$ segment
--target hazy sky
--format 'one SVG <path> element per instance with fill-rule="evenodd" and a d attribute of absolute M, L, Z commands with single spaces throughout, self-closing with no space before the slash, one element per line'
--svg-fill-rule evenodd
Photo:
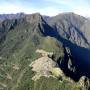
<path fill-rule="evenodd" d="M 74 13 L 89 17 L 90 17 L 90 0 L 0 0 L 0 13 L 16 13 L 21 12 L 30 13 L 30 14 L 32 13 L 39 12 L 44 15 L 48 15 L 53 16 L 59 13 L 66 12 L 74 12 Z"/>

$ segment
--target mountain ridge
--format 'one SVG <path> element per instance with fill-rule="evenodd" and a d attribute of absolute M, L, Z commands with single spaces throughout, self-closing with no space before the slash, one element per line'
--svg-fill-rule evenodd
<path fill-rule="evenodd" d="M 34 14 L 19 14 L 19 17 L 18 16 L 15 16 L 16 17 L 8 18 L 9 19 L 1 20 L 1 22 L 0 22 L 0 57 L 2 58 L 0 59 L 0 67 L 3 67 L 0 69 L 0 73 L 2 77 L 0 77 L 0 82 L 3 82 L 0 84 L 4 90 L 37 90 L 37 86 L 39 88 L 40 85 L 37 85 L 40 84 L 44 79 L 46 86 L 51 85 L 50 88 L 49 87 L 45 87 L 44 90 L 56 90 L 57 87 L 57 90 L 58 90 L 63 86 L 62 84 L 66 85 L 68 89 L 66 89 L 66 90 L 70 90 L 70 87 L 72 88 L 72 84 L 74 84 L 75 85 L 75 88 L 76 88 L 76 84 L 75 84 L 76 81 L 78 83 L 80 79 L 82 76 L 86 76 L 84 77 L 84 80 L 81 82 L 85 84 L 85 83 L 88 82 L 89 83 L 90 74 L 89 74 L 90 70 L 90 42 L 89 42 L 88 32 L 89 32 L 89 23 L 90 21 L 87 18 L 85 18 L 79 15 L 77 15 L 73 13 L 60 14 L 54 17 L 43 16 L 38 13 L 34 13 Z M 67 80 L 65 78 L 66 82 L 70 83 L 71 84 L 71 86 L 68 86 L 68 84 L 64 84 L 65 81 L 63 79 L 59 78 L 59 80 L 58 79 L 53 79 L 51 76 L 50 79 L 47 80 L 47 78 L 44 77 L 42 77 L 38 80 L 35 82 L 31 79 L 34 75 L 36 73 L 31 70 L 31 68 L 29 66 L 31 62 L 32 62 L 38 58 L 40 58 L 40 55 L 36 54 L 35 52 L 37 49 L 41 49 L 47 51 L 47 52 L 53 52 L 54 53 L 54 56 L 52 58 L 53 61 L 58 64 L 59 68 L 65 73 L 65 75 L 75 81 L 71 84 L 72 83 Z M 89 88 L 90 87 L 90 85 L 83 85 L 82 86 L 79 86 L 81 90 L 90 90 L 85 88 Z M 65 90 L 65 88 L 64 87 L 62 87 L 63 89 L 62 90 Z M 9 80 L 8 80 L 7 75 L 8 75 L 9 78 Z M 58 82 L 60 80 L 60 82 L 62 82 L 62 84 Z M 46 83 L 47 81 L 51 83 Z M 4 83 L 6 86 L 4 87 Z M 36 84 L 36 86 L 32 86 Z M 86 80 L 86 82 L 83 81 Z M 63 76 L 64 78 L 65 76 Z M 53 83 L 52 81 L 54 81 Z M 54 83 L 54 85 L 52 85 Z M 57 85 L 59 85 L 58 87 Z M 73 89 L 71 89 L 71 90 L 73 90 Z M 44 85 L 44 84 L 41 84 Z M 38 89 L 41 90 L 41 89 Z"/>

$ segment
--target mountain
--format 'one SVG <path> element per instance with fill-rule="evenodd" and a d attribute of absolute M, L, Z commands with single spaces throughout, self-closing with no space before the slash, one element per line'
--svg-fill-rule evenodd
<path fill-rule="evenodd" d="M 7 19 L 11 19 L 24 17 L 25 15 L 22 11 L 21 13 L 13 14 L 0 14 L 0 21 L 3 21 Z"/>
<path fill-rule="evenodd" d="M 90 44 L 89 29 L 89 25 L 90 21 L 86 18 L 79 15 L 77 15 L 73 13 L 63 13 L 53 17 L 43 16 L 38 13 L 32 14 L 27 14 L 19 13 L 21 14 L 0 15 L 0 89 L 3 90 L 61 90 L 89 90 L 90 88 L 90 73 L 89 75 L 90 69 L 89 71 L 90 65 L 90 59 L 89 61 L 90 55 Z"/>
<path fill-rule="evenodd" d="M 68 14 L 64 14 L 58 15 L 49 20 L 49 23 L 52 28 L 57 32 L 58 36 L 58 38 L 56 34 L 56 36 L 53 37 L 55 37 L 65 45 L 65 46 L 70 48 L 72 57 L 74 59 L 73 61 L 76 66 L 78 71 L 79 71 L 80 75 L 82 73 L 84 75 L 88 74 L 90 66 L 89 68 L 90 61 L 89 63 L 90 59 L 89 61 L 90 55 L 90 44 L 89 39 L 90 41 L 89 32 L 89 26 L 90 20 L 87 19 L 79 15 L 77 15 L 73 13 L 66 13 Z M 89 76 L 90 78 L 90 75 L 86 75 Z M 86 59 L 87 56 L 87 61 Z"/>

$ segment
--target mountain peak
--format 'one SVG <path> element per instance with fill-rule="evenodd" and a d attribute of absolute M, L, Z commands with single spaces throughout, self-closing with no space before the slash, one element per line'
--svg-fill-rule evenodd
<path fill-rule="evenodd" d="M 89 34 L 90 36 L 90 21 L 83 17 L 79 15 L 69 12 L 52 17 L 42 16 L 38 13 L 31 14 L 27 14 L 23 17 L 20 16 L 24 14 L 23 13 L 19 13 L 16 15 L 7 15 L 7 17 L 1 15 L 1 20 L 3 20 L 0 24 L 0 88 L 3 90 L 8 90 L 6 89 L 13 90 L 61 90 L 59 89 L 66 90 L 78 90 L 89 90 L 90 88 L 90 39 Z M 38 77 L 40 77 L 37 82 L 32 81 L 33 77 L 37 80 Z M 46 77 L 45 75 L 49 76 L 51 77 Z M 80 82 L 78 82 L 79 80 L 80 78 Z M 77 82 L 73 82 L 73 81 L 73 80 Z M 20 17 L 17 16 L 19 15 Z M 36 51 L 37 53 L 34 52 Z M 81 76 L 86 76 L 84 77 Z"/>
<path fill-rule="evenodd" d="M 59 15 L 70 14 L 76 14 L 73 12 L 67 12 L 63 13 L 59 13 Z"/>
<path fill-rule="evenodd" d="M 30 14 L 26 15 L 26 21 L 30 23 L 38 23 L 42 21 L 42 16 L 38 13 L 33 13 L 35 14 Z"/>

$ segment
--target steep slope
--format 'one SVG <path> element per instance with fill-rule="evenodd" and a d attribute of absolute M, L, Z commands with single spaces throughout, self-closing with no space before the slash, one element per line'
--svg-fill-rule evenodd
<path fill-rule="evenodd" d="M 0 14 L 0 20 L 1 22 L 7 19 L 11 19 L 20 18 L 25 16 L 26 15 L 22 12 L 23 13 L 11 14 Z"/>
<path fill-rule="evenodd" d="M 73 13 L 68 13 L 64 14 L 61 14 L 51 18 L 48 21 L 48 23 L 54 31 L 55 32 L 57 33 L 52 37 L 54 37 L 58 40 L 62 42 L 64 46 L 69 48 L 71 52 L 71 56 L 70 57 L 72 58 L 73 68 L 74 66 L 76 67 L 76 71 L 75 75 L 77 76 L 81 75 L 79 76 L 81 77 L 83 75 L 90 77 L 89 73 L 90 63 L 90 46 L 89 39 L 90 41 L 89 34 L 89 25 L 90 21 L 87 19 L 79 15 L 77 15 Z M 64 62 L 67 63 L 67 62 L 68 61 Z M 86 59 L 87 56 L 87 61 Z M 78 78 L 80 77 L 76 77 Z"/>
<path fill-rule="evenodd" d="M 79 15 L 73 14 L 75 13 L 68 13 L 64 14 L 61 14 L 51 18 L 52 19 L 48 20 L 48 22 L 50 25 L 52 27 L 58 32 L 60 36 L 72 42 L 73 43 L 79 45 L 77 46 L 85 47 L 89 47 L 89 41 L 88 43 L 87 39 L 84 35 L 84 31 L 80 29 L 85 23 L 87 20 L 87 19 Z"/>
<path fill-rule="evenodd" d="M 43 27 L 43 25 L 47 24 L 45 22 L 40 14 L 36 13 L 37 14 L 27 15 L 23 18 L 14 19 L 10 20 L 5 20 L 1 23 L 0 24 L 0 88 L 3 90 L 25 90 L 34 88 L 33 85 L 34 84 L 32 80 L 31 80 L 33 73 L 30 67 L 29 66 L 30 63 L 38 57 L 40 57 L 41 56 L 35 53 L 36 49 L 44 49 L 52 52 L 57 53 L 54 57 L 54 59 L 58 58 L 63 57 L 63 48 L 62 44 L 60 44 L 57 40 L 52 37 L 52 38 L 48 36 L 49 37 L 45 37 L 44 32 L 45 34 L 45 30 Z M 25 76 L 26 80 L 24 78 Z M 51 45 L 52 43 L 52 47 Z"/>
<path fill-rule="evenodd" d="M 89 57 L 90 59 L 90 54 L 89 47 L 90 49 L 89 42 L 89 37 L 87 31 L 89 31 L 89 21 L 85 18 L 78 15 L 72 13 L 62 14 L 58 15 L 54 17 L 47 17 L 43 16 L 43 17 L 38 13 L 34 13 L 36 14 L 25 15 L 23 18 L 23 14 L 21 17 L 15 18 L 10 18 L 6 19 L 1 22 L 0 23 L 0 89 L 5 90 L 61 90 L 81 90 L 85 89 L 88 90 L 89 86 L 89 80 L 86 76 L 90 78 L 89 72 L 90 72 L 89 67 L 90 69 L 90 62 Z M 32 80 L 32 78 L 36 73 L 32 71 L 32 69 L 30 66 L 30 64 L 42 56 L 34 51 L 38 50 L 36 49 L 41 49 L 46 51 L 49 52 L 53 52 L 53 57 L 51 57 L 50 61 L 53 60 L 64 73 L 63 80 L 62 77 L 57 78 L 49 77 L 45 77 L 43 76 L 39 79 L 35 81 Z M 56 70 L 56 69 L 51 72 L 51 73 L 55 74 Z M 43 62 L 44 61 L 47 65 L 47 58 L 46 60 L 41 61 Z M 81 77 L 83 76 L 85 76 L 83 80 Z M 40 61 L 43 59 L 42 58 L 38 60 Z M 44 68 L 40 68 L 41 71 Z M 79 81 L 79 82 L 73 82 L 75 81 Z M 43 65 L 40 66 L 44 67 Z M 69 79 L 72 78 L 73 80 Z M 82 83 L 79 85 L 77 84 Z M 81 78 L 80 82 L 79 80 Z M 87 56 L 87 61 L 86 59 Z M 39 63 L 38 66 L 40 65 Z"/>

